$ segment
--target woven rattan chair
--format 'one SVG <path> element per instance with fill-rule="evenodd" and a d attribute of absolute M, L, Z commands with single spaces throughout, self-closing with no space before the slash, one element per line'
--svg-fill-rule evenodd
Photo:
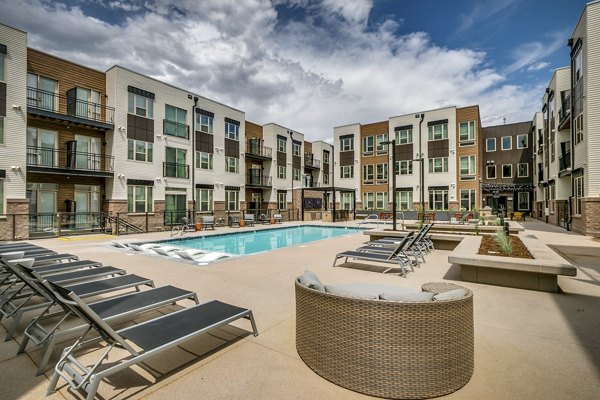
<path fill-rule="evenodd" d="M 374 396 L 397 399 L 420 399 L 440 396 L 456 391 L 467 383 L 472 376 L 474 361 L 473 299 L 471 290 L 465 297 L 455 300 L 420 302 L 401 302 L 348 298 L 308 288 L 296 282 L 296 347 L 301 358 L 314 372 L 333 383 L 354 391 Z M 424 290 L 431 288 L 433 293 L 456 289 L 458 285 L 430 284 L 423 286 Z"/>

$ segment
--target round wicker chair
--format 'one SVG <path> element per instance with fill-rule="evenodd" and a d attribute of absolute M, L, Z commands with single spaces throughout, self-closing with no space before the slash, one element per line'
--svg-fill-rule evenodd
<path fill-rule="evenodd" d="M 315 372 L 331 382 L 354 391 L 378 397 L 398 399 L 420 399 L 440 396 L 456 391 L 469 381 L 473 373 L 474 356 L 473 299 L 470 289 L 467 296 L 456 300 L 420 302 L 401 302 L 348 298 L 308 288 L 296 282 L 296 346 L 301 359 Z M 461 287 L 453 284 L 431 283 L 423 285 L 423 291 L 441 292 Z"/>

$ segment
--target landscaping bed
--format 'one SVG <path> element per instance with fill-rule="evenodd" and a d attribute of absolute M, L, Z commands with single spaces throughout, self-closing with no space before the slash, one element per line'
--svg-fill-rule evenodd
<path fill-rule="evenodd" d="M 512 253 L 504 253 L 499 243 L 498 243 L 493 235 L 482 235 L 482 239 L 478 254 L 484 255 L 521 258 L 530 259 L 534 259 L 534 258 L 526 247 L 519 238 L 520 237 L 510 235 L 509 238 L 512 248 Z"/>

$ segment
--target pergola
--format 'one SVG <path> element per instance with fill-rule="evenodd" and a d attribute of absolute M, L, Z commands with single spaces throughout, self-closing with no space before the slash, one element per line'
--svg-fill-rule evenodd
<path fill-rule="evenodd" d="M 304 194 L 305 190 L 322 192 L 326 194 L 333 193 L 333 202 L 332 200 L 333 208 L 332 207 L 333 214 L 333 222 L 336 222 L 336 192 L 343 193 L 353 193 L 353 198 L 352 203 L 353 217 L 355 220 L 356 210 L 356 193 L 355 189 L 346 188 L 340 187 L 331 186 L 327 187 L 321 187 L 301 188 L 301 220 L 304 220 Z M 327 210 L 328 205 L 326 201 L 323 209 Z"/>

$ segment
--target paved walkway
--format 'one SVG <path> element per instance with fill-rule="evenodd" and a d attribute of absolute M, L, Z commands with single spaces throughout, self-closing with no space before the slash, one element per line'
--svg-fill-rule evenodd
<path fill-rule="evenodd" d="M 258 254 L 240 257 L 202 267 L 177 262 L 158 256 L 146 256 L 108 247 L 108 236 L 40 240 L 38 244 L 124 268 L 132 273 L 153 278 L 158 286 L 168 284 L 196 291 L 202 301 L 215 299 L 250 308 L 254 311 L 260 333 L 258 337 L 247 336 L 249 325 L 244 321 L 204 336 L 149 362 L 150 366 L 162 374 L 159 381 L 140 367 L 134 367 L 101 384 L 99 394 L 105 399 L 362 399 L 367 397 L 339 387 L 319 377 L 302 362 L 295 349 L 295 319 L 294 278 L 308 268 L 317 273 L 325 283 L 370 282 L 417 288 L 429 281 L 452 281 L 468 287 L 474 292 L 475 318 L 475 370 L 471 381 L 462 389 L 446 397 L 454 399 L 598 399 L 600 387 L 600 271 L 592 265 L 582 265 L 576 278 L 558 278 L 564 294 L 542 293 L 459 281 L 460 271 L 446 262 L 450 251 L 437 250 L 427 257 L 427 263 L 406 278 L 381 274 L 360 264 L 350 264 L 335 268 L 331 267 L 335 253 L 358 247 L 367 238 L 359 233 Z M 44 396 L 49 376 L 34 377 L 35 365 L 41 357 L 39 349 L 30 348 L 26 354 L 14 356 L 22 337 L 0 344 L 0 399 L 38 399 Z M 526 222 L 526 234 L 531 234 L 550 244 L 576 247 L 591 246 L 600 248 L 598 242 L 564 231 L 549 231 L 542 222 Z M 48 399 L 80 399 L 82 394 L 70 390 L 61 382 L 60 391 Z M 143 240 L 169 237 L 167 232 L 136 236 Z M 100 352 L 92 347 L 85 357 L 89 361 Z M 215 233 L 224 233 L 231 228 L 218 228 Z M 135 240 L 134 235 L 120 239 Z"/>

